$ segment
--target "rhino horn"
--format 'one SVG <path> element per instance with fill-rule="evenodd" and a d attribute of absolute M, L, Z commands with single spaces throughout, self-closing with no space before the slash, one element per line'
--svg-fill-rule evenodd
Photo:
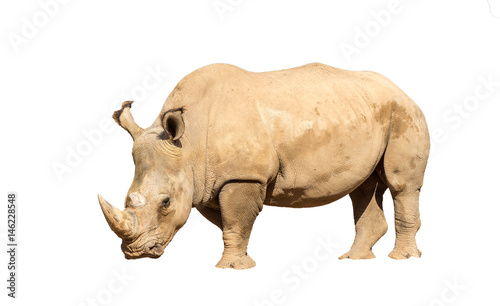
<path fill-rule="evenodd" d="M 105 217 L 110 227 L 116 235 L 123 239 L 129 239 L 135 235 L 135 221 L 132 214 L 122 211 L 109 204 L 99 193 L 98 197 L 99 203 Z"/>
<path fill-rule="evenodd" d="M 131 135 L 134 140 L 142 133 L 143 129 L 137 125 L 130 111 L 131 106 L 134 101 L 124 101 L 122 105 L 121 109 L 114 112 L 113 119 Z"/>

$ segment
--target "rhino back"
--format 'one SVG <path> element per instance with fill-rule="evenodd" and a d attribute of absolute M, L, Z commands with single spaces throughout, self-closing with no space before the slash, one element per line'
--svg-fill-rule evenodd
<path fill-rule="evenodd" d="M 373 171 L 381 157 L 387 143 L 390 123 L 392 104 L 405 99 L 405 95 L 389 81 L 376 73 L 347 71 L 320 64 L 311 64 L 296 68 L 272 72 L 254 73 L 229 65 L 218 64 L 205 67 L 186 77 L 171 95 L 167 108 L 186 107 L 186 138 L 200 162 L 200 181 L 203 180 L 203 201 L 208 201 L 227 181 L 242 180 L 258 181 L 271 187 L 266 204 L 281 206 L 304 207 L 326 204 L 344 196 L 362 183 Z"/>

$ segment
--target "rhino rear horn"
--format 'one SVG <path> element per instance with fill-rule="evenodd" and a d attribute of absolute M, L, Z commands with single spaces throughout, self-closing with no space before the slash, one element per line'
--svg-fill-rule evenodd
<path fill-rule="evenodd" d="M 116 208 L 110 204 L 99 194 L 98 197 L 99 203 L 108 224 L 115 234 L 119 237 L 123 239 L 129 239 L 135 235 L 135 229 L 136 225 L 133 216 L 129 213 L 124 212 Z"/>
<path fill-rule="evenodd" d="M 114 112 L 113 115 L 113 119 L 131 135 L 134 140 L 142 133 L 143 129 L 136 124 L 134 119 L 130 111 L 131 106 L 134 101 L 124 101 L 122 105 L 121 109 Z"/>

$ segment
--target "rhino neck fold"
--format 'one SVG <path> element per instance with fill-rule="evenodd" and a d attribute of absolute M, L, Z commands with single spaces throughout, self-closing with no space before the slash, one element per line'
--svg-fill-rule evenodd
<path fill-rule="evenodd" d="M 181 153 L 181 148 L 176 145 L 175 144 L 168 141 L 165 141 L 160 143 L 160 145 L 154 147 L 154 148 L 157 152 L 158 153 L 167 156 L 168 158 L 175 159 L 180 159 L 182 154 Z"/>

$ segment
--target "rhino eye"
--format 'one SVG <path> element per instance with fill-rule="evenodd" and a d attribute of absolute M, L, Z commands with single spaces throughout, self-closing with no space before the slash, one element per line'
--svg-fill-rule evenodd
<path fill-rule="evenodd" d="M 162 206 L 164 207 L 168 207 L 170 203 L 170 198 L 167 198 L 162 201 Z"/>

